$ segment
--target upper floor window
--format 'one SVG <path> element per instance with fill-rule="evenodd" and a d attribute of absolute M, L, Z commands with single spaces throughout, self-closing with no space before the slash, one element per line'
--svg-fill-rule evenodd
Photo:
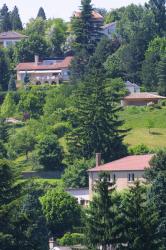
<path fill-rule="evenodd" d="M 129 173 L 128 176 L 128 181 L 130 182 L 134 182 L 135 180 L 135 174 L 133 173 Z"/>

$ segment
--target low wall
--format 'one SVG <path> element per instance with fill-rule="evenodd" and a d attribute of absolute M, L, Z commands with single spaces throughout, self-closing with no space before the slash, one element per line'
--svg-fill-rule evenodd
<path fill-rule="evenodd" d="M 22 178 L 25 179 L 33 178 L 37 177 L 35 178 L 51 179 L 60 179 L 62 174 L 62 172 L 58 171 L 38 171 L 40 172 L 34 171 L 29 171 L 27 172 L 22 172 Z"/>

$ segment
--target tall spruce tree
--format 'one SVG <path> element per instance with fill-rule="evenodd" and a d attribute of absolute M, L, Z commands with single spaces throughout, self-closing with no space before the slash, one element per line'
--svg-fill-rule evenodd
<path fill-rule="evenodd" d="M 11 75 L 8 86 L 8 91 L 16 91 L 16 82 L 13 76 L 14 75 Z"/>
<path fill-rule="evenodd" d="M 80 158 L 84 157 L 88 159 L 92 158 L 96 152 L 101 152 L 104 160 L 106 162 L 120 158 L 126 154 L 126 148 L 123 144 L 123 139 L 125 135 L 126 131 L 121 128 L 123 121 L 119 119 L 118 113 L 122 109 L 115 102 L 115 98 L 109 90 L 108 85 L 105 81 L 95 76 L 94 73 L 88 81 L 78 87 L 73 96 L 75 111 L 76 109 L 74 121 L 70 121 L 73 123 L 73 128 L 72 132 L 68 136 L 68 141 L 70 152 L 73 157 Z"/>
<path fill-rule="evenodd" d="M 164 56 L 161 60 L 158 66 L 158 77 L 159 81 L 158 85 L 159 85 L 158 87 L 159 93 L 165 96 L 166 96 L 166 56 Z"/>
<path fill-rule="evenodd" d="M 158 241 L 156 235 L 157 218 L 157 214 L 155 208 L 148 202 L 146 190 L 145 186 L 143 186 L 137 181 L 134 186 L 130 187 L 129 191 L 122 197 L 121 204 L 119 210 L 120 220 L 118 221 L 123 221 L 123 224 L 120 223 L 120 243 L 118 249 L 135 250 L 154 250 L 158 249 Z"/>
<path fill-rule="evenodd" d="M 26 86 L 29 82 L 30 84 L 30 79 L 28 73 L 26 71 L 24 78 L 24 83 Z"/>
<path fill-rule="evenodd" d="M 149 181 L 151 185 L 150 195 L 149 195 L 151 203 L 152 205 L 153 203 L 155 207 L 158 215 L 158 220 L 156 228 L 156 234 L 158 239 L 161 246 L 159 249 L 163 250 L 166 249 L 166 195 L 165 191 L 166 187 L 166 154 L 165 150 L 160 150 L 152 159 L 150 163 L 150 168 L 146 170 L 146 177 Z"/>
<path fill-rule="evenodd" d="M 158 33 L 161 34 L 166 31 L 166 0 L 150 0 L 148 4 L 146 6 L 151 9 L 155 16 L 155 18 L 158 28 Z"/>
<path fill-rule="evenodd" d="M 81 3 L 80 11 L 80 15 L 77 17 L 73 17 L 72 21 L 72 25 L 74 33 L 76 37 L 76 43 L 78 48 L 80 49 L 84 49 L 89 52 L 90 52 L 91 54 L 95 47 L 95 45 L 92 41 L 92 39 L 94 35 L 94 26 L 92 18 L 92 14 L 93 8 L 91 4 L 91 0 L 82 0 Z"/>
<path fill-rule="evenodd" d="M 11 30 L 12 28 L 10 16 L 10 13 L 6 4 L 5 3 L 0 11 L 0 30 L 1 32 L 5 32 Z"/>
<path fill-rule="evenodd" d="M 40 7 L 38 12 L 37 17 L 38 19 L 38 17 L 44 19 L 42 20 L 46 20 L 46 15 L 44 10 L 43 7 Z"/>
<path fill-rule="evenodd" d="M 8 60 L 7 55 L 4 49 L 0 48 L 0 90 L 3 90 L 4 91 L 8 89 L 8 84 L 10 76 L 9 73 L 9 64 Z"/>
<path fill-rule="evenodd" d="M 155 206 L 158 216 L 158 222 L 156 228 L 156 232 L 157 238 L 158 240 L 162 250 L 166 249 L 166 191 L 165 193 L 166 187 L 166 173 L 164 172 L 159 172 L 155 179 L 154 179 L 152 183 L 151 194 L 151 198 L 152 202 L 151 203 L 155 204 Z"/>
<path fill-rule="evenodd" d="M 80 11 L 77 15 L 72 18 L 72 29 L 75 37 L 75 41 L 73 47 L 76 53 L 75 52 L 76 55 L 71 66 L 72 80 L 77 81 L 82 80 L 85 71 L 89 60 L 90 54 L 91 56 L 94 52 L 97 45 L 97 44 L 101 38 L 100 26 L 103 25 L 99 22 L 95 22 L 92 16 L 93 10 L 92 3 L 91 5 L 91 0 L 82 0 L 81 3 Z M 81 60 L 81 65 L 80 63 Z"/>
<path fill-rule="evenodd" d="M 16 5 L 11 13 L 11 20 L 12 30 L 22 30 L 23 28 L 19 13 L 17 6 Z"/>
<path fill-rule="evenodd" d="M 107 180 L 108 176 L 106 174 L 102 174 L 99 179 L 100 180 L 96 183 L 95 192 L 95 193 L 89 207 L 87 211 L 86 231 L 86 237 L 88 245 L 94 249 L 98 249 L 99 246 L 102 247 L 102 250 L 107 250 L 107 246 L 108 246 L 114 242 L 115 234 L 114 236 L 115 218 L 115 211 L 113 208 L 112 195 L 114 190 L 113 185 L 110 185 Z"/>

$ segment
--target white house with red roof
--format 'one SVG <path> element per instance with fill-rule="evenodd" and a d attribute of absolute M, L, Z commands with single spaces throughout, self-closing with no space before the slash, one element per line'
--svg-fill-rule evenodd
<path fill-rule="evenodd" d="M 22 40 L 27 38 L 27 36 L 26 36 L 14 31 L 10 31 L 6 32 L 0 33 L 0 45 L 6 48 L 7 47 L 12 46 L 10 45 L 14 45 L 18 42 Z"/>
<path fill-rule="evenodd" d="M 149 168 L 150 164 L 149 163 L 153 156 L 153 154 L 139 155 L 134 155 L 125 157 L 118 160 L 116 160 L 106 164 L 101 164 L 101 154 L 96 154 L 96 167 L 93 168 L 88 170 L 89 176 L 89 193 L 90 197 L 92 197 L 93 189 L 94 184 L 95 185 L 95 181 L 99 179 L 99 175 L 104 172 L 108 173 L 109 178 L 108 178 L 110 182 L 115 182 L 116 184 L 116 189 L 118 190 L 122 190 L 129 187 L 130 186 L 137 180 L 144 181 L 144 176 L 145 168 Z"/>
<path fill-rule="evenodd" d="M 19 81 L 23 81 L 26 73 L 28 74 L 32 83 L 36 84 L 40 84 L 47 83 L 52 84 L 61 82 L 65 81 L 69 81 L 70 73 L 69 67 L 73 58 L 74 57 L 70 56 L 63 58 L 59 58 L 51 59 L 40 61 L 38 56 L 35 56 L 35 58 L 34 62 L 29 62 L 19 63 L 16 68 L 17 74 L 17 80 Z"/>

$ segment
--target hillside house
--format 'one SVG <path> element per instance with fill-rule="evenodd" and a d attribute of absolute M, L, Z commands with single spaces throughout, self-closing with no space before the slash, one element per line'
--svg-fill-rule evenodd
<path fill-rule="evenodd" d="M 109 182 L 115 182 L 116 184 L 116 189 L 118 190 L 122 190 L 129 187 L 137 180 L 144 181 L 144 174 L 145 168 L 149 168 L 150 167 L 149 163 L 153 156 L 153 154 L 142 155 L 138 155 L 128 156 L 105 164 L 101 164 L 101 154 L 96 154 L 96 167 L 93 168 L 88 170 L 89 176 L 89 193 L 90 197 L 92 197 L 93 189 L 94 184 L 95 185 L 95 181 L 99 179 L 99 175 L 104 172 L 108 173 L 109 179 L 108 177 Z"/>
<path fill-rule="evenodd" d="M 131 81 L 126 81 L 125 84 L 126 89 L 127 89 L 130 94 L 136 93 L 140 93 L 140 86 L 134 83 L 129 82 Z"/>
<path fill-rule="evenodd" d="M 46 83 L 53 84 L 60 83 L 65 81 L 69 81 L 70 76 L 70 72 L 69 67 L 73 58 L 72 56 L 69 56 L 65 58 L 59 58 L 51 59 L 40 61 L 38 56 L 35 56 L 35 58 L 34 62 L 19 63 L 16 68 L 17 74 L 17 80 L 19 81 L 23 81 L 26 73 L 29 75 L 30 79 L 33 84 L 38 84 L 38 85 Z"/>
<path fill-rule="evenodd" d="M 7 32 L 0 33 L 0 46 L 3 46 L 5 48 L 10 47 L 8 46 L 14 45 L 18 42 L 28 37 L 26 36 L 14 31 L 9 31 Z"/>
<path fill-rule="evenodd" d="M 87 188 L 70 188 L 65 191 L 68 192 L 71 196 L 75 197 L 79 205 L 80 204 L 81 206 L 85 206 L 86 207 L 89 203 L 89 189 Z"/>
<path fill-rule="evenodd" d="M 122 101 L 121 100 L 121 105 L 124 106 L 148 106 L 150 104 L 155 104 L 159 103 L 160 100 L 165 100 L 166 98 L 166 97 L 158 95 L 159 94 L 144 92 L 139 93 L 135 92 L 136 93 L 132 93 L 124 97 Z"/>
<path fill-rule="evenodd" d="M 116 34 L 116 22 L 113 22 L 102 26 L 101 29 L 102 29 L 101 32 L 103 34 L 109 38 L 110 39 L 112 39 L 113 35 Z"/>

